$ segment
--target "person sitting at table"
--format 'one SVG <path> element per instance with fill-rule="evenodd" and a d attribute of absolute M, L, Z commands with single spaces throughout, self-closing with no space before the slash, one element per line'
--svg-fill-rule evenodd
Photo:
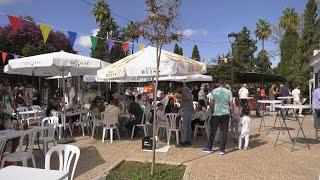
<path fill-rule="evenodd" d="M 274 84 L 272 84 L 271 88 L 269 90 L 269 100 L 275 100 L 276 98 L 277 93 L 276 90 L 276 85 Z"/>
<path fill-rule="evenodd" d="M 99 108 L 100 112 L 103 112 L 104 111 L 106 107 L 104 103 L 105 102 L 105 98 L 101 96 L 98 97 L 99 103 Z"/>
<path fill-rule="evenodd" d="M 25 92 L 24 88 L 20 88 L 18 91 L 17 96 L 15 98 L 16 102 L 16 106 L 19 107 L 25 107 L 27 106 L 26 101 Z"/>
<path fill-rule="evenodd" d="M 260 112 L 260 107 L 261 109 L 260 104 L 260 103 L 257 102 L 262 99 L 261 95 L 260 94 L 260 90 L 259 86 L 256 90 L 255 96 L 256 104 L 256 115 L 257 117 L 261 117 Z"/>
<path fill-rule="evenodd" d="M 137 95 L 137 100 L 136 101 L 141 107 L 145 107 L 145 106 L 142 100 L 142 95 L 140 94 Z"/>
<path fill-rule="evenodd" d="M 126 126 L 126 128 L 130 131 L 132 130 L 133 126 L 138 124 L 141 123 L 142 119 L 143 111 L 141 107 L 138 103 L 135 102 L 135 98 L 132 94 L 130 97 L 129 95 L 129 101 L 128 112 L 133 115 L 134 115 L 134 118 L 131 118 L 131 121 L 127 122 L 125 126 Z"/>
<path fill-rule="evenodd" d="M 12 123 L 13 117 L 5 112 L 5 111 L 4 107 L 2 103 L 0 103 L 0 130 L 12 129 Z M 21 137 L 16 137 L 18 138 L 9 139 L 6 143 L 6 147 L 4 148 L 5 150 L 7 146 L 11 146 L 11 153 L 15 152 L 19 144 L 20 138 Z M 1 155 L 0 157 L 1 159 Z"/>
<path fill-rule="evenodd" d="M 53 115 L 52 112 L 55 111 L 59 111 L 61 109 L 60 104 L 60 98 L 58 97 L 53 98 L 53 101 L 50 103 L 49 104 L 46 110 L 46 116 L 49 117 Z"/>
<path fill-rule="evenodd" d="M 192 131 L 194 131 L 195 127 L 196 124 L 200 125 L 204 125 L 205 120 L 207 119 L 207 115 L 208 111 L 207 109 L 204 101 L 199 101 L 199 102 L 196 106 L 196 108 L 194 114 L 195 119 L 192 120 L 191 125 Z"/>
<path fill-rule="evenodd" d="M 171 98 L 169 98 L 169 100 L 165 108 L 165 113 L 178 113 L 179 109 L 175 103 L 174 104 L 174 100 L 171 96 Z"/>
<path fill-rule="evenodd" d="M 112 100 L 108 106 L 106 107 L 104 112 L 108 114 L 109 114 L 108 124 L 118 124 L 119 122 L 119 116 L 121 115 L 121 111 L 119 107 L 119 101 L 117 99 L 113 99 L 115 100 Z"/>
<path fill-rule="evenodd" d="M 100 102 L 97 96 L 96 98 L 94 98 L 91 104 L 90 109 L 92 111 L 95 118 L 95 119 L 100 120 L 101 120 L 101 115 L 100 106 Z"/>

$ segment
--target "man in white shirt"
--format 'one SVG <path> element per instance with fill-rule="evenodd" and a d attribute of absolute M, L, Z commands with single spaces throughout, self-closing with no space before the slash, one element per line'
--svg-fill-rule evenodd
<path fill-rule="evenodd" d="M 293 104 L 297 105 L 301 105 L 300 97 L 301 93 L 299 87 L 297 86 L 292 92 L 293 100 Z M 299 109 L 298 112 L 299 116 L 301 114 L 302 110 L 303 109 Z"/>
<path fill-rule="evenodd" d="M 239 88 L 238 95 L 241 102 L 241 106 L 244 108 L 248 108 L 247 105 L 248 107 L 247 99 L 249 95 L 249 91 L 248 91 L 246 83 L 245 85 L 244 83 L 240 89 Z"/>

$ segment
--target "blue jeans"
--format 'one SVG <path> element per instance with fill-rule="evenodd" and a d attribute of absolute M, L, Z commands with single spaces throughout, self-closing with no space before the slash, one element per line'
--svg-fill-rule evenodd
<path fill-rule="evenodd" d="M 183 111 L 183 118 L 182 125 L 181 138 L 181 142 L 184 142 L 182 143 L 189 141 L 191 141 L 191 135 L 192 131 L 191 126 L 191 119 L 193 111 Z"/>

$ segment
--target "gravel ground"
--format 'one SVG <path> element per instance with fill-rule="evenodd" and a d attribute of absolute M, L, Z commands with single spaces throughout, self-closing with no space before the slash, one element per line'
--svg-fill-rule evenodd
<path fill-rule="evenodd" d="M 310 144 L 311 149 L 300 147 L 303 145 L 296 146 L 295 151 L 291 152 L 292 143 L 280 143 L 274 147 L 276 137 L 278 133 L 276 130 L 267 135 L 263 131 L 259 132 L 258 130 L 260 119 L 256 118 L 252 118 L 252 127 L 249 145 L 250 149 L 246 151 L 236 149 L 236 145 L 229 138 L 227 146 L 227 153 L 223 156 L 219 156 L 217 146 L 212 154 L 206 154 L 201 151 L 201 147 L 205 144 L 205 136 L 198 136 L 193 142 L 192 147 L 184 148 L 178 148 L 172 145 L 167 153 L 156 153 L 156 160 L 161 161 L 179 163 L 184 163 L 189 165 L 189 170 L 188 175 L 189 179 L 281 179 L 318 179 L 320 172 L 320 141 L 315 140 L 315 133 L 311 116 L 307 116 L 304 124 L 307 140 Z M 121 141 L 115 141 L 111 145 L 108 140 L 103 143 L 101 141 L 101 136 L 97 135 L 97 139 L 92 139 L 88 136 L 77 136 L 74 145 L 78 146 L 81 150 L 81 155 L 75 173 L 75 179 L 93 179 L 103 174 L 109 168 L 123 158 L 143 161 L 147 161 L 151 160 L 152 152 L 145 152 L 141 151 L 141 139 L 136 139 L 132 141 L 127 138 L 122 138 Z M 297 122 L 288 122 L 290 132 L 295 136 L 297 132 L 298 128 Z M 44 158 L 38 151 L 36 157 L 38 166 L 43 167 Z M 267 125 L 272 125 L 275 117 L 265 117 Z M 288 138 L 287 132 L 280 137 Z M 175 144 L 174 135 L 173 137 L 171 143 Z"/>

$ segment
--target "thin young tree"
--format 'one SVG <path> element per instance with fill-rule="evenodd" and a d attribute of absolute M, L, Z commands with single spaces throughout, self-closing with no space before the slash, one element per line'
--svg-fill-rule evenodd
<path fill-rule="evenodd" d="M 177 24 L 179 13 L 179 7 L 181 3 L 181 0 L 146 0 L 147 13 L 147 17 L 143 21 L 139 22 L 139 30 L 142 37 L 143 37 L 156 47 L 156 60 L 157 66 L 156 70 L 155 85 L 154 91 L 157 92 L 157 89 L 159 77 L 159 70 L 160 60 L 162 49 L 164 45 L 174 41 L 180 40 L 182 36 L 178 31 Z M 151 172 L 151 176 L 155 175 L 154 174 L 155 160 L 155 122 L 153 125 L 153 154 Z M 153 104 L 155 110 L 156 108 L 156 98 L 154 98 L 154 102 Z M 156 121 L 156 111 L 154 111 L 154 122 Z"/>

